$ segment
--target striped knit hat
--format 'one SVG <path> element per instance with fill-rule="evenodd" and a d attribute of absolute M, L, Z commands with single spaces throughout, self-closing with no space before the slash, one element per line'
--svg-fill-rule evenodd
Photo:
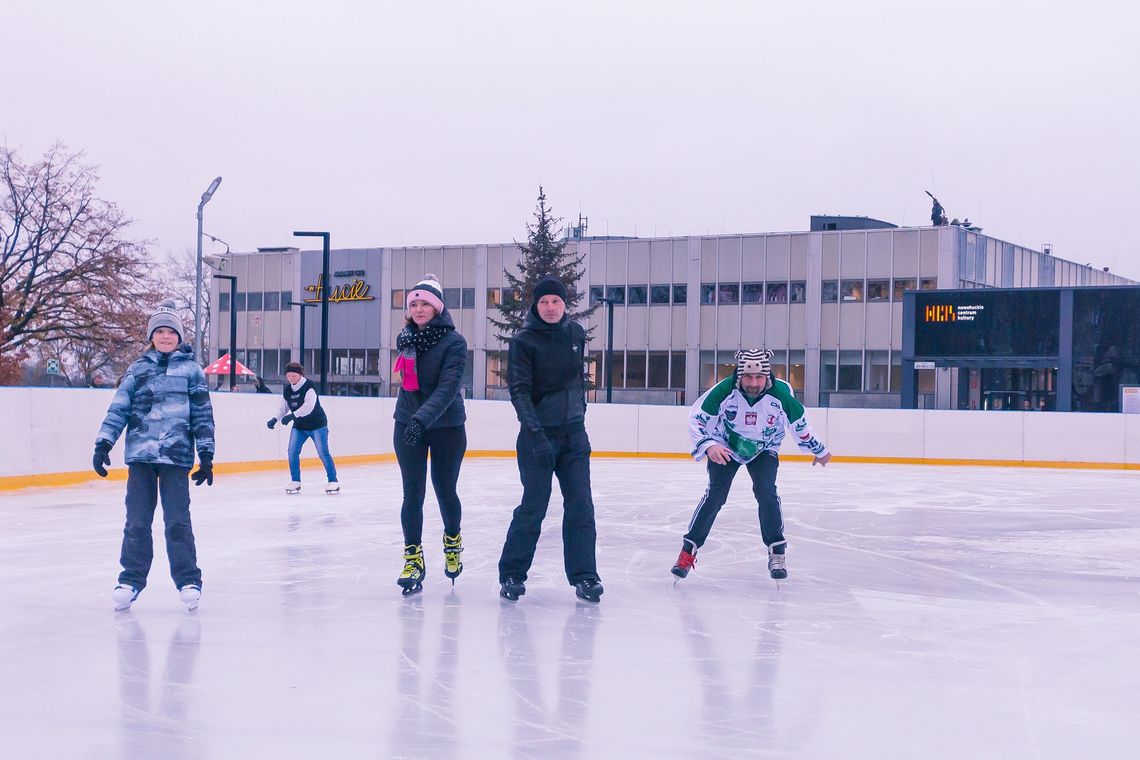
<path fill-rule="evenodd" d="M 442 313 L 444 309 L 442 288 L 436 275 L 428 272 L 421 281 L 408 291 L 406 298 L 406 308 L 410 309 L 411 303 L 415 300 L 421 300 L 430 304 L 435 310 L 437 314 Z"/>
<path fill-rule="evenodd" d="M 150 340 L 156 330 L 161 327 L 165 327 L 171 329 L 178 335 L 179 341 L 182 341 L 185 329 L 180 318 L 175 312 L 176 304 L 171 300 L 165 300 L 149 318 L 147 329 L 147 340 Z"/>
<path fill-rule="evenodd" d="M 756 349 L 742 349 L 736 352 L 735 356 L 736 366 L 734 373 L 736 387 L 740 388 L 740 375 L 745 374 L 760 374 L 771 377 L 771 365 L 772 351 L 765 349 L 754 348 Z"/>

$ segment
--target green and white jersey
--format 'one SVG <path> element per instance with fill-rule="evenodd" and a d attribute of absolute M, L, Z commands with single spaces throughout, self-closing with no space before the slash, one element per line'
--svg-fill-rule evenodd
<path fill-rule="evenodd" d="M 691 409 L 689 430 L 693 443 L 692 456 L 698 461 L 704 459 L 708 448 L 715 444 L 725 445 L 735 461 L 744 464 L 766 451 L 778 452 L 785 435 L 785 428 L 790 428 L 800 448 L 819 457 L 827 453 L 826 447 L 815 435 L 804 415 L 804 407 L 795 398 L 791 387 L 783 380 L 774 377 L 772 386 L 757 398 L 748 398 L 735 385 L 735 376 L 729 376 L 710 389 L 698 399 Z"/>

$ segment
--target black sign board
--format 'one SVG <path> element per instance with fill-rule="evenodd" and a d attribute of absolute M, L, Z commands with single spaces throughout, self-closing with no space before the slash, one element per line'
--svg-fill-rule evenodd
<path fill-rule="evenodd" d="M 979 289 L 959 291 L 918 291 L 916 295 L 914 355 L 916 359 L 932 359 L 944 357 L 1044 357 L 1057 356 L 1059 351 L 1060 290 L 1013 290 L 991 291 Z"/>

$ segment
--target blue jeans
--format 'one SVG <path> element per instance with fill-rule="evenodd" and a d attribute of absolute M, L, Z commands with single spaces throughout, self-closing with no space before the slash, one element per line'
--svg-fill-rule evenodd
<path fill-rule="evenodd" d="M 328 448 L 328 427 L 324 426 L 314 430 L 300 430 L 295 427 L 291 430 L 288 449 L 288 460 L 291 478 L 295 482 L 300 482 L 300 454 L 302 447 L 306 440 L 312 439 L 316 448 L 318 456 L 325 467 L 328 482 L 333 483 L 338 482 L 335 464 Z"/>
<path fill-rule="evenodd" d="M 172 465 L 141 463 L 128 464 L 129 472 L 126 496 L 126 520 L 120 560 L 123 569 L 119 576 L 119 583 L 129 585 L 140 591 L 145 588 L 153 557 L 152 526 L 155 511 L 160 495 L 165 527 L 165 537 L 171 575 L 177 588 L 192 583 L 201 586 L 201 573 L 196 563 L 196 551 L 189 510 L 188 468 Z"/>

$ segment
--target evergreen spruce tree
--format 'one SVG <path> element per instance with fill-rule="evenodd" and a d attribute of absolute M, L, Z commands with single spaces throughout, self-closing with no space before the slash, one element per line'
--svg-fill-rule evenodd
<path fill-rule="evenodd" d="M 508 294 L 501 303 L 494 305 L 499 317 L 489 316 L 490 321 L 497 329 L 498 338 L 507 343 L 521 330 L 532 300 L 534 288 L 537 282 L 547 276 L 557 277 L 566 287 L 569 294 L 567 309 L 571 319 L 577 321 L 587 318 L 598 308 L 597 304 L 580 310 L 576 309 L 587 291 L 577 286 L 584 272 L 581 268 L 585 253 L 568 254 L 565 250 L 568 241 L 562 237 L 561 218 L 554 217 L 546 202 L 544 191 L 540 185 L 533 223 L 527 225 L 527 243 L 517 243 L 520 253 L 518 277 L 508 269 L 504 270 Z"/>

